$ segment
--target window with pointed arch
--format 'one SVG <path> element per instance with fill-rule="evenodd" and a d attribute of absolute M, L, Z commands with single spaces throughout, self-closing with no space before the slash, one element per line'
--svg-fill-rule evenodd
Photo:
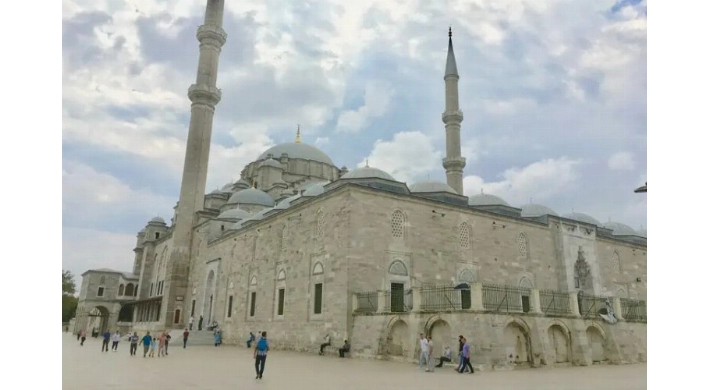
<path fill-rule="evenodd" d="M 460 248 L 464 250 L 470 249 L 471 245 L 471 230 L 470 225 L 466 222 L 462 222 L 459 227 L 459 240 Z"/>
<path fill-rule="evenodd" d="M 406 221 L 405 214 L 400 210 L 395 210 L 391 216 L 391 232 L 393 237 L 397 239 L 403 239 L 405 236 L 405 225 Z"/>
<path fill-rule="evenodd" d="M 275 312 L 274 314 L 277 319 L 282 319 L 284 315 L 285 303 L 286 279 L 286 273 L 284 269 L 282 269 L 277 273 L 276 284 L 276 304 L 274 308 Z"/>
<path fill-rule="evenodd" d="M 621 273 L 621 265 L 619 253 L 615 251 L 612 256 L 612 263 L 613 271 L 616 273 Z"/>
<path fill-rule="evenodd" d="M 527 236 L 523 233 L 521 232 L 518 237 L 518 245 L 519 255 L 524 258 L 528 258 L 528 241 Z"/>

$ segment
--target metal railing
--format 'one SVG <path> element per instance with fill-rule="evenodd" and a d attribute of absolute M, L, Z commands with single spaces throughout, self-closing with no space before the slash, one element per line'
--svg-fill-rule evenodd
<path fill-rule="evenodd" d="M 646 301 L 640 300 L 620 298 L 622 314 L 624 320 L 634 322 L 638 321 L 643 322 L 647 321 Z"/>
<path fill-rule="evenodd" d="M 368 313 L 376 312 L 378 305 L 378 291 L 373 291 L 375 292 L 356 293 L 357 301 L 357 306 L 355 312 Z"/>
<path fill-rule="evenodd" d="M 592 318 L 599 317 L 600 312 L 601 308 L 606 310 L 606 304 L 607 298 L 598 296 L 588 295 L 579 295 L 578 300 L 580 315 L 585 318 Z"/>
<path fill-rule="evenodd" d="M 482 288 L 483 296 L 483 303 L 484 309 L 502 312 L 524 312 L 523 297 L 530 297 L 530 289 L 511 286 L 486 284 L 483 284 Z"/>
<path fill-rule="evenodd" d="M 412 294 L 411 290 L 405 292 L 403 291 L 386 291 L 384 295 L 385 295 L 385 300 L 384 311 L 393 313 L 400 312 L 408 312 L 412 310 Z"/>
<path fill-rule="evenodd" d="M 552 290 L 540 290 L 539 294 L 541 310 L 545 315 L 567 315 L 572 313 L 570 306 L 570 297 L 569 293 L 560 292 Z"/>
<path fill-rule="evenodd" d="M 450 286 L 433 286 L 429 287 L 421 287 L 421 310 L 426 311 L 437 311 L 458 310 L 462 310 L 461 299 L 461 290 L 456 290 Z"/>

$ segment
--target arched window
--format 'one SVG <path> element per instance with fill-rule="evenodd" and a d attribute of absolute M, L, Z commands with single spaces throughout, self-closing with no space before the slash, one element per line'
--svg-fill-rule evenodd
<path fill-rule="evenodd" d="M 125 288 L 125 295 L 128 296 L 134 296 L 134 286 L 132 283 L 128 283 Z"/>
<path fill-rule="evenodd" d="M 403 262 L 399 260 L 395 260 L 390 266 L 388 270 L 389 274 L 403 276 L 408 276 L 407 268 Z"/>
<path fill-rule="evenodd" d="M 250 281 L 250 286 L 256 286 L 257 284 L 257 280 L 256 276 L 252 276 L 251 280 Z"/>
<path fill-rule="evenodd" d="M 124 295 L 124 285 L 122 284 L 120 284 L 118 290 L 118 295 L 120 296 Z"/>
<path fill-rule="evenodd" d="M 323 274 L 324 270 L 323 265 L 319 262 L 318 262 L 314 265 L 312 274 L 314 275 L 318 275 Z"/>
<path fill-rule="evenodd" d="M 466 222 L 464 222 L 460 224 L 459 229 L 459 241 L 461 249 L 469 249 L 470 247 L 471 233 L 470 225 Z"/>
<path fill-rule="evenodd" d="M 286 274 L 284 270 L 283 269 L 279 271 L 277 278 L 277 280 L 281 281 L 286 279 Z"/>
<path fill-rule="evenodd" d="M 533 284 L 530 279 L 526 277 L 522 277 L 519 283 L 519 287 L 522 289 L 533 289 Z"/>
<path fill-rule="evenodd" d="M 181 310 L 180 309 L 176 309 L 174 315 L 174 324 L 178 324 L 180 321 Z"/>
<path fill-rule="evenodd" d="M 521 257 L 527 258 L 528 254 L 528 241 L 526 236 L 524 233 L 520 233 L 518 237 L 518 245 L 519 253 Z"/>
<path fill-rule="evenodd" d="M 404 238 L 405 234 L 405 227 L 406 219 L 404 213 L 400 210 L 395 210 L 391 216 L 391 232 L 393 237 L 399 239 Z"/>
<path fill-rule="evenodd" d="M 475 277 L 474 273 L 470 270 L 466 269 L 461 272 L 459 276 L 459 282 L 468 283 L 472 283 L 475 281 Z"/>

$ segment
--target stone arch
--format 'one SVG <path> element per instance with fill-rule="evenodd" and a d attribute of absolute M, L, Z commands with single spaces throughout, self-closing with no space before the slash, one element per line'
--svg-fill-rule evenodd
<path fill-rule="evenodd" d="M 390 265 L 388 271 L 388 273 L 393 275 L 408 276 L 408 273 L 406 265 L 400 260 L 394 260 Z"/>
<path fill-rule="evenodd" d="M 616 297 L 621 298 L 626 298 L 628 297 L 626 292 L 624 288 L 618 288 Z"/>
<path fill-rule="evenodd" d="M 475 282 L 475 276 L 474 272 L 468 269 L 464 269 L 459 275 L 459 282 L 470 283 L 468 284 Z"/>
<path fill-rule="evenodd" d="M 124 294 L 127 296 L 132 296 L 136 295 L 134 291 L 135 288 L 133 283 L 128 283 L 125 287 Z"/>
<path fill-rule="evenodd" d="M 131 322 L 133 318 L 134 305 L 123 305 L 120 310 L 118 316 L 118 322 Z"/>
<path fill-rule="evenodd" d="M 100 334 L 108 330 L 108 325 L 110 313 L 108 309 L 104 306 L 96 306 L 88 312 L 88 323 L 86 329 L 88 334 L 95 328 Z"/>
<path fill-rule="evenodd" d="M 118 296 L 123 296 L 124 294 L 124 284 L 120 284 L 118 288 Z"/>
<path fill-rule="evenodd" d="M 603 329 L 599 325 L 592 323 L 586 330 L 586 334 L 590 348 L 592 352 L 592 363 L 596 363 L 608 360 L 606 352 L 606 345 L 607 341 L 605 333 Z"/>
<path fill-rule="evenodd" d="M 534 285 L 532 281 L 527 276 L 523 276 L 520 280 L 519 283 L 519 287 L 523 289 L 533 289 L 534 287 Z"/>
<path fill-rule="evenodd" d="M 406 224 L 407 220 L 406 215 L 401 209 L 395 209 L 391 215 L 391 233 L 393 238 L 403 240 L 406 236 Z"/>
<path fill-rule="evenodd" d="M 282 281 L 286 279 L 286 275 L 285 270 L 281 269 L 278 273 L 277 278 L 278 281 Z"/>
<path fill-rule="evenodd" d="M 532 353 L 530 337 L 530 328 L 524 321 L 518 318 L 514 318 L 508 322 L 504 328 L 504 342 L 503 346 L 506 359 L 511 363 L 518 365 L 529 365 L 532 361 Z"/>
<path fill-rule="evenodd" d="M 215 284 L 215 274 L 214 270 L 210 270 L 207 277 L 205 285 L 205 293 L 203 299 L 203 315 L 207 325 L 212 324 L 213 315 Z"/>
<path fill-rule="evenodd" d="M 452 332 L 451 327 L 448 322 L 443 319 L 438 315 L 435 315 L 428 320 L 425 326 L 425 333 L 427 336 L 431 336 L 434 343 L 435 349 L 434 353 L 440 353 L 437 351 L 443 350 L 443 347 L 447 345 L 450 347 L 456 345 L 456 339 L 452 337 Z M 451 349 L 455 351 L 455 348 Z"/>
<path fill-rule="evenodd" d="M 257 278 L 256 276 L 252 276 L 250 280 L 250 281 L 249 285 L 252 286 L 256 286 L 257 284 Z"/>
<path fill-rule="evenodd" d="M 554 363 L 567 363 L 570 361 L 571 351 L 571 335 L 568 328 L 562 323 L 555 321 L 548 329 L 548 336 Z"/>
<path fill-rule="evenodd" d="M 384 355 L 389 358 L 407 359 L 413 353 L 409 327 L 407 323 L 399 317 L 395 317 L 390 321 L 390 325 L 388 327 L 388 334 L 385 346 Z"/>
<path fill-rule="evenodd" d="M 320 262 L 316 262 L 314 265 L 312 272 L 313 275 L 319 275 L 324 273 L 324 269 L 322 263 Z"/>

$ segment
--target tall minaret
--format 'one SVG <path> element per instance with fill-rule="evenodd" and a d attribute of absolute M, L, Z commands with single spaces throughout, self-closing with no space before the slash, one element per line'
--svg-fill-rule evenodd
<path fill-rule="evenodd" d="M 185 317 L 189 318 L 189 313 L 182 312 L 178 321 L 174 321 L 175 310 L 188 301 L 187 292 L 192 234 L 192 230 L 196 222 L 196 212 L 203 210 L 212 129 L 215 107 L 221 99 L 221 92 L 216 86 L 219 57 L 227 36 L 222 27 L 225 0 L 207 0 L 204 24 L 198 28 L 196 36 L 199 43 L 199 58 L 196 82 L 188 88 L 188 96 L 191 101 L 191 114 L 179 201 L 177 207 L 170 254 L 164 287 L 161 321 L 170 327 L 185 324 Z"/>
<path fill-rule="evenodd" d="M 444 79 L 445 81 L 445 110 L 442 115 L 442 120 L 445 124 L 446 136 L 446 156 L 443 160 L 443 166 L 446 170 L 447 184 L 463 196 L 463 169 L 466 163 L 465 158 L 461 157 L 460 126 L 463 119 L 463 113 L 459 109 L 458 84 L 459 76 L 457 70 L 452 41 L 452 35 L 451 28 L 449 28 L 449 39 L 447 59 Z"/>

